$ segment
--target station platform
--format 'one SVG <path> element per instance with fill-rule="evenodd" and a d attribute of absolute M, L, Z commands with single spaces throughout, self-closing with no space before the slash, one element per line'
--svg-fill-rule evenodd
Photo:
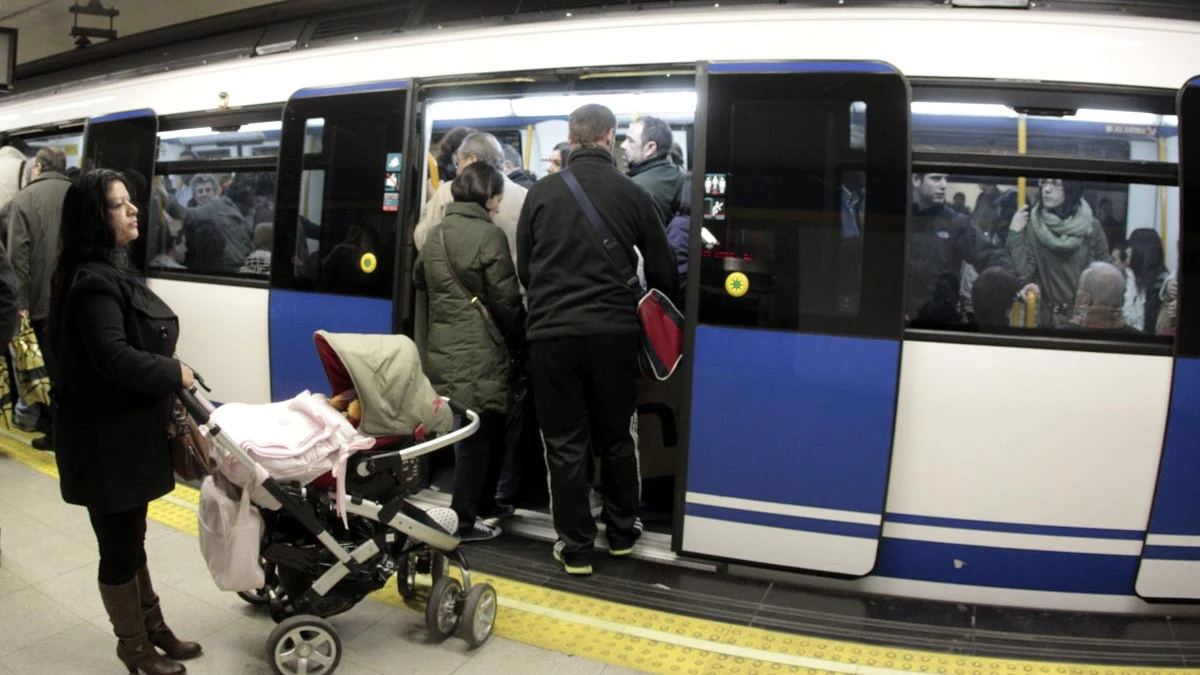
<path fill-rule="evenodd" d="M 647 560 L 601 559 L 592 578 L 568 578 L 551 559 L 547 542 L 508 534 L 492 542 L 470 545 L 471 566 L 497 588 L 500 604 L 494 639 L 476 651 L 457 638 L 438 644 L 428 639 L 423 622 L 424 597 L 405 603 L 390 584 L 348 612 L 331 620 L 343 638 L 344 658 L 337 672 L 349 675 L 404 672 L 419 675 L 490 673 L 614 675 L 633 671 L 677 675 L 793 673 L 859 675 L 926 673 L 953 675 L 1200 675 L 1200 619 L 1053 613 L 816 591 Z M 97 552 L 85 510 L 61 502 L 53 454 L 33 450 L 24 434 L 0 431 L 0 675 L 25 675 L 123 672 L 95 584 Z M 214 586 L 195 542 L 197 491 L 181 484 L 173 493 L 151 504 L 146 550 L 168 619 L 181 636 L 203 642 L 206 655 L 186 664 L 190 673 L 270 673 L 263 644 L 274 623 L 266 614 Z"/>

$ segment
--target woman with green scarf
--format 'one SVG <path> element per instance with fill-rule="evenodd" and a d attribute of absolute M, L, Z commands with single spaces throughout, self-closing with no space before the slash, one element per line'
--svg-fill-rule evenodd
<path fill-rule="evenodd" d="M 1058 179 L 1043 179 L 1040 184 L 1040 201 L 1031 209 L 1027 206 L 1019 210 L 1012 219 L 1007 240 L 1007 250 L 1020 276 L 1037 284 L 1041 291 L 1037 322 L 1038 327 L 1057 328 L 1067 324 L 1073 313 L 1074 298 L 1081 274 L 1092 262 L 1107 261 L 1109 256 L 1107 240 L 1101 224 L 1084 198 L 1082 185 Z"/>

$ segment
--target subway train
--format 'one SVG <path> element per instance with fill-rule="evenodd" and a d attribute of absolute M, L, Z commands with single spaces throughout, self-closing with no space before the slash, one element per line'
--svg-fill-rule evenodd
<path fill-rule="evenodd" d="M 489 131 L 521 153 L 522 165 L 541 177 L 554 145 L 566 139 L 568 112 L 584 102 L 602 102 L 618 113 L 618 138 L 635 118 L 652 114 L 669 122 L 692 177 L 686 355 L 680 370 L 664 384 L 640 384 L 639 429 L 645 485 L 659 491 L 661 523 L 648 542 L 676 562 L 859 592 L 1050 609 L 1157 614 L 1200 610 L 1200 219 L 1200 21 L 1115 14 L 932 7 L 815 8 L 714 4 L 656 10 L 541 13 L 536 21 L 457 23 L 379 35 L 339 34 L 312 18 L 300 39 L 250 58 L 217 58 L 173 68 L 149 62 L 132 72 L 73 78 L 0 100 L 0 127 L 9 143 L 64 146 L 72 161 L 136 172 L 143 229 L 135 254 L 148 282 L 181 316 L 180 355 L 205 376 L 217 401 L 268 402 L 327 387 L 312 341 L 313 332 L 405 332 L 422 341 L 424 303 L 412 284 L 413 228 L 437 174 L 437 139 L 458 124 Z M 1091 263 L 1116 262 L 1134 297 L 1162 308 L 1166 323 L 1136 311 L 1121 330 L 1042 322 L 1053 289 L 1000 295 L 1026 318 L 994 325 L 968 318 L 964 276 L 987 271 L 975 258 L 938 259 L 954 232 L 917 232 L 914 199 L 959 210 L 972 235 L 1010 252 L 1014 214 L 1049 208 L 1055 189 L 1064 189 L 1108 234 Z M 239 252 L 188 225 L 206 208 L 244 230 Z M 1136 238 L 1156 240 L 1160 251 L 1150 289 L 1129 254 Z M 948 316 L 912 307 L 914 289 L 931 282 L 929 293 L 954 309 Z M 979 217 L 997 193 L 1012 207 L 1005 217 Z M 932 263 L 951 273 L 919 279 Z"/>

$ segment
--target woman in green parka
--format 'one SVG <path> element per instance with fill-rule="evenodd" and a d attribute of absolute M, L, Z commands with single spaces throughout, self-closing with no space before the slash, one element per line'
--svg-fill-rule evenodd
<path fill-rule="evenodd" d="M 525 316 L 520 287 L 505 234 L 491 221 L 503 197 L 504 179 L 500 171 L 483 162 L 474 162 L 462 169 L 450 188 L 455 201 L 447 206 L 445 219 L 429 233 L 414 271 L 416 287 L 427 291 L 429 308 L 425 369 L 436 391 L 481 414 L 480 431 L 457 446 L 452 506 L 459 518 L 459 535 L 464 541 L 492 539 L 500 534 L 500 529 L 477 521 L 477 516 L 497 513 L 494 497 L 504 457 L 509 373 L 509 344 L 523 339 Z"/>

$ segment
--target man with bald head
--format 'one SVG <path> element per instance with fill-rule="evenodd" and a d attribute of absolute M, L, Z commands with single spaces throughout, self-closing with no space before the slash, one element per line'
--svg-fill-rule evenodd
<path fill-rule="evenodd" d="M 1103 331 L 1125 333 L 1140 333 L 1140 331 L 1125 324 L 1122 311 L 1126 286 L 1125 275 L 1114 265 L 1104 262 L 1092 262 L 1081 275 L 1075 301 L 1075 314 L 1064 330 Z"/>
<path fill-rule="evenodd" d="M 505 164 L 503 149 L 496 137 L 487 132 L 472 132 L 464 138 L 454 156 L 455 167 L 460 172 L 472 163 L 478 161 L 492 166 L 503 173 Z M 516 262 L 516 234 L 517 224 L 527 190 L 505 176 L 503 196 L 498 212 L 493 218 L 493 223 L 504 232 L 508 242 L 511 256 Z M 451 191 L 452 181 L 444 181 L 422 208 L 422 214 L 413 234 L 414 243 L 418 250 L 422 249 L 431 229 L 439 225 L 445 216 L 446 205 L 454 201 Z"/>

